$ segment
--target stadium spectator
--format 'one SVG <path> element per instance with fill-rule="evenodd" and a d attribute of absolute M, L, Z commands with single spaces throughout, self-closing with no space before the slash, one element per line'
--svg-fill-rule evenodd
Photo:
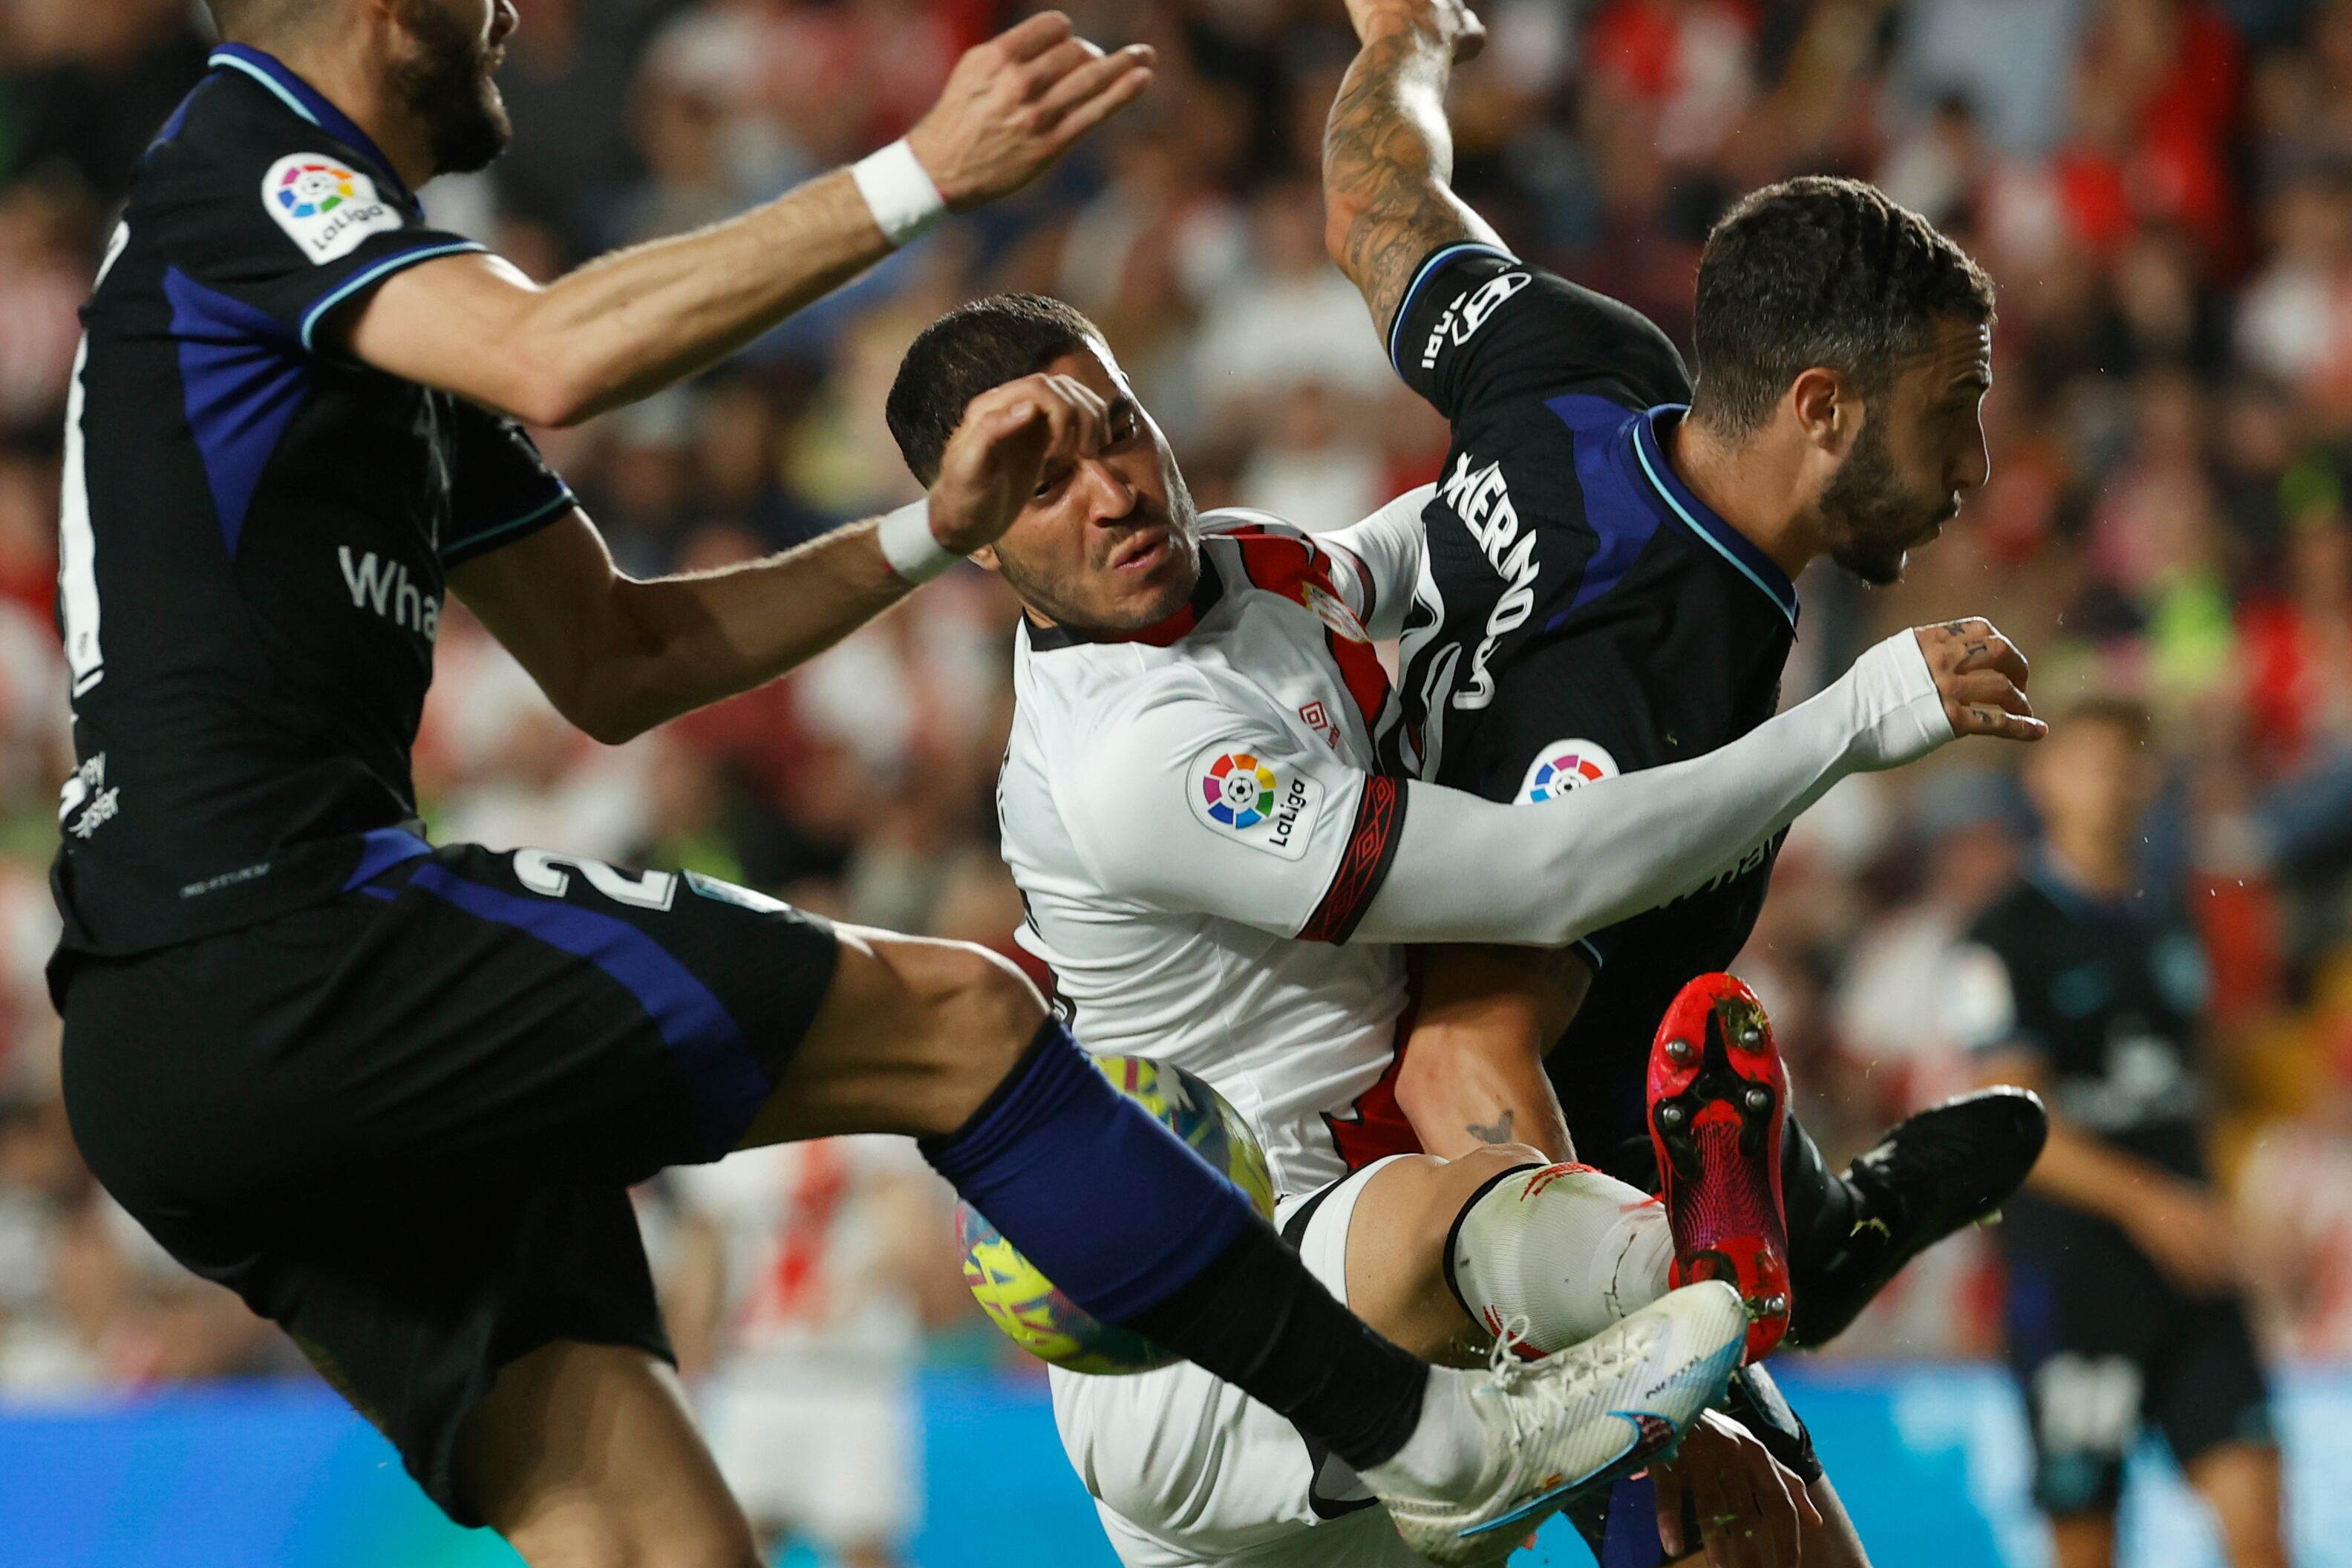
<path fill-rule="evenodd" d="M 1524 253 L 1631 300 L 1678 331 L 1699 235 L 1731 195 L 1801 169 L 1868 174 L 1969 242 L 2000 284 L 2000 356 L 1986 413 L 1993 476 L 1965 522 L 1885 594 L 1811 579 L 1787 701 L 1884 632 L 1984 604 L 2034 657 L 2037 700 L 2113 680 L 2168 703 L 2153 749 L 2231 775 L 2172 837 L 2198 841 L 2197 899 L 2226 912 L 2233 1023 L 2271 1064 L 2210 1085 L 2249 1156 L 2218 1167 L 2276 1268 L 2260 1296 L 2268 1344 L 2304 1356 L 2352 1359 L 2342 971 L 2352 879 L 2352 0 L 1495 0 L 1484 8 L 1495 41 L 1461 91 L 1463 190 Z M 1357 300 L 1314 253 L 1316 132 L 1349 42 L 1336 6 L 1307 1 L 1089 3 L 1069 6 L 1089 36 L 1159 47 L 1160 83 L 1081 163 L 999 214 L 957 219 L 877 278 L 658 408 L 540 436 L 638 573 L 783 547 L 902 495 L 879 393 L 914 327 L 961 300 L 1008 287 L 1060 294 L 1090 311 L 1188 459 L 1200 500 L 1341 513 L 1432 477 L 1445 435 L 1381 367 Z M 977 572 L 931 588 L 832 661 L 613 752 L 552 734 L 540 696 L 456 606 L 444 618 L 418 782 L 440 832 L 678 858 L 814 907 L 1005 945 L 1019 910 L 994 857 L 993 772 L 1005 731 L 1008 605 Z M 98 1355 L 69 1324 L 135 1278 L 55 1137 L 54 1030 L 37 973 L 56 930 L 45 882 L 64 755 L 53 630 L 58 432 L 76 320 L 131 163 L 203 63 L 198 6 L 21 0 L 0 10 L 0 1389 L 294 1364 L 265 1354 Z M 525 15 L 500 79 L 521 131 L 478 190 L 427 192 L 436 216 L 470 203 L 500 250 L 543 277 L 627 237 L 693 222 L 719 188 L 748 200 L 840 153 L 896 135 L 945 58 L 1018 8 L 994 0 L 519 0 Z M 1827 1002 L 1781 1030 L 1807 1092 L 1856 1134 L 1943 1090 L 1956 1045 L 1906 999 L 1935 985 L 1939 945 L 1966 926 L 2003 856 L 1977 782 L 1930 779 L 1878 798 L 1870 854 L 1814 855 L 1764 927 L 1792 941 L 1742 965 Z M 1852 1343 L 1906 1355 L 1984 1349 L 1981 1272 L 1914 1273 Z"/>

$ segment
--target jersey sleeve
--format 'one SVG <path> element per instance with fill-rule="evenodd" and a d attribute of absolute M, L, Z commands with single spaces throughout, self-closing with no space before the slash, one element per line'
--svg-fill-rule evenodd
<path fill-rule="evenodd" d="M 1442 247 L 1423 262 L 1394 320 L 1389 346 L 1391 363 L 1407 384 L 1457 425 L 1492 404 L 1581 390 L 1611 397 L 1633 408 L 1688 400 L 1692 382 L 1676 349 L 1654 323 L 1630 307 L 1484 245 L 1464 243 Z"/>
<path fill-rule="evenodd" d="M 1189 670 L 1129 712 L 1087 733 L 1081 753 L 1055 781 L 1055 791 L 1071 843 L 1099 890 L 1157 912 L 1217 916 L 1284 937 L 1335 942 L 1346 942 L 1387 875 L 1403 818 L 1405 795 L 1398 781 L 1362 773 L 1249 704 Z"/>
<path fill-rule="evenodd" d="M 318 351 L 320 331 L 336 310 L 394 273 L 428 259 L 486 248 L 469 238 L 426 226 L 417 209 L 360 157 L 320 130 L 303 134 L 252 135 L 198 152 L 176 142 L 166 149 L 174 199 L 155 212 L 162 248 L 188 298 L 174 300 L 175 311 L 299 342 L 304 351 Z"/>
<path fill-rule="evenodd" d="M 456 432 L 451 517 L 436 546 L 444 569 L 456 566 L 530 535 L 557 520 L 577 502 L 568 484 L 547 465 L 533 441 L 516 421 L 454 399 Z"/>
<path fill-rule="evenodd" d="M 1361 521 L 1321 537 L 1318 542 L 1329 549 L 1338 565 L 1333 575 L 1347 593 L 1349 605 L 1375 641 L 1400 637 L 1406 611 L 1412 604 L 1421 571 L 1425 535 L 1422 514 L 1436 490 L 1433 484 L 1406 491 Z"/>

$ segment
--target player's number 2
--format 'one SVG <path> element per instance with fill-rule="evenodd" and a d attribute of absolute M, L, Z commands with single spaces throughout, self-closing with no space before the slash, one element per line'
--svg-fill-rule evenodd
<path fill-rule="evenodd" d="M 595 890 L 614 901 L 642 909 L 667 910 L 671 907 L 678 879 L 671 871 L 651 870 L 632 876 L 597 859 L 528 847 L 515 852 L 513 863 L 518 879 L 530 890 L 552 898 L 562 898 L 570 884 L 569 868 L 581 873 Z"/>

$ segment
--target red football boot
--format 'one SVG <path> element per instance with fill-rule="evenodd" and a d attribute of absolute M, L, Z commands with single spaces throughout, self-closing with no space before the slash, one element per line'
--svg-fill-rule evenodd
<path fill-rule="evenodd" d="M 1647 1120 L 1675 1250 L 1669 1282 L 1677 1287 L 1715 1278 L 1737 1288 L 1750 1319 L 1743 1363 L 1756 1362 L 1775 1349 L 1788 1328 L 1791 1305 L 1780 1152 L 1788 1095 L 1787 1076 L 1766 1015 L 1749 987 L 1731 974 L 1717 973 L 1693 979 L 1678 994 L 1655 1036 L 1647 1073 Z"/>

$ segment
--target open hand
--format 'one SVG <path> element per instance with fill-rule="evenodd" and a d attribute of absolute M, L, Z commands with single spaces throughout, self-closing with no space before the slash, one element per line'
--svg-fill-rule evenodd
<path fill-rule="evenodd" d="M 1939 693 L 1955 736 L 1988 735 L 2022 742 L 2039 741 L 2047 731 L 2047 724 L 2036 718 L 2023 690 L 2030 674 L 2025 657 L 1985 618 L 1970 617 L 1914 629 Z"/>
<path fill-rule="evenodd" d="M 1658 1531 L 1668 1559 L 1676 1561 L 1701 1544 L 1685 1538 L 1685 1502 L 1697 1519 L 1708 1568 L 1799 1568 L 1801 1529 L 1821 1524 L 1822 1519 L 1801 1479 L 1778 1462 L 1757 1437 L 1726 1416 L 1707 1410 L 1689 1430 L 1674 1462 L 1650 1468 L 1656 1493 Z"/>
<path fill-rule="evenodd" d="M 1082 384 L 1067 376 L 1036 374 L 991 389 L 971 401 L 942 452 L 940 474 L 929 493 L 931 531 L 944 548 L 963 554 L 994 542 L 1009 528 L 1045 476 L 1100 449 L 1107 440 L 1108 410 L 1101 398 Z"/>
<path fill-rule="evenodd" d="M 1098 47 L 1075 36 L 1068 16 L 1051 11 L 1035 16 L 964 53 L 953 68 L 937 103 L 908 134 L 908 144 L 950 208 L 961 209 L 1001 197 L 1032 182 L 1081 136 L 1138 97 L 1151 79 L 1152 49 L 1138 44 L 1107 56 Z"/>

